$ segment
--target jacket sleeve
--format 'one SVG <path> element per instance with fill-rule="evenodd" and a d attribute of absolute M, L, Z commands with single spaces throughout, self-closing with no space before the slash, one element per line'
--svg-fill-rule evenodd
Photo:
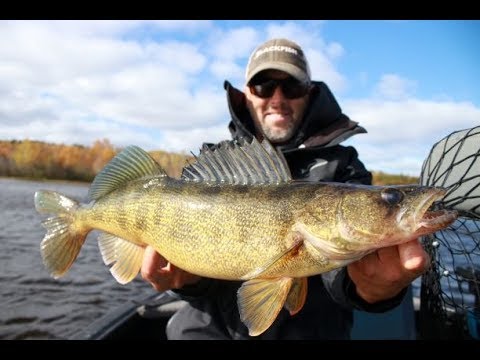
<path fill-rule="evenodd" d="M 211 297 L 215 298 L 223 294 L 228 288 L 232 286 L 236 286 L 237 281 L 231 281 L 221 280 L 203 277 L 198 283 L 186 285 L 180 289 L 176 289 L 168 290 L 170 294 L 178 298 L 188 301 L 200 300 L 201 299 Z"/>
<path fill-rule="evenodd" d="M 345 308 L 352 309 L 361 310 L 374 313 L 378 313 L 385 312 L 394 308 L 401 303 L 408 289 L 404 288 L 398 295 L 393 298 L 375 303 L 371 304 L 362 299 L 356 292 L 355 285 L 348 275 L 346 268 L 345 267 L 328 272 L 322 275 L 322 280 L 327 291 L 334 301 Z"/>

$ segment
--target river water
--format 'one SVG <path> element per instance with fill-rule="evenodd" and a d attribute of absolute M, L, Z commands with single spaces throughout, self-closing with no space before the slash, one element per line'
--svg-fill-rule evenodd
<path fill-rule="evenodd" d="M 77 259 L 65 276 L 57 280 L 50 277 L 42 262 L 40 252 L 40 243 L 45 233 L 41 221 L 44 217 L 37 213 L 34 207 L 34 194 L 36 190 L 47 189 L 59 191 L 78 200 L 84 200 L 87 194 L 89 185 L 77 183 L 29 181 L 6 178 L 0 178 L 0 339 L 68 339 L 107 312 L 131 299 L 153 293 L 153 289 L 139 277 L 127 285 L 118 284 L 102 261 L 94 232 L 89 235 Z"/>

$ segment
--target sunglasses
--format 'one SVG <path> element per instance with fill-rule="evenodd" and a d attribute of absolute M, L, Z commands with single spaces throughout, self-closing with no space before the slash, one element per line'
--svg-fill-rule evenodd
<path fill-rule="evenodd" d="M 258 97 L 263 98 L 267 98 L 271 97 L 274 93 L 277 86 L 280 86 L 283 94 L 286 98 L 291 99 L 301 98 L 307 94 L 310 89 L 310 83 L 301 82 L 291 77 L 279 80 L 275 79 L 266 79 L 262 81 L 261 80 L 252 82 L 248 85 L 252 93 Z"/>

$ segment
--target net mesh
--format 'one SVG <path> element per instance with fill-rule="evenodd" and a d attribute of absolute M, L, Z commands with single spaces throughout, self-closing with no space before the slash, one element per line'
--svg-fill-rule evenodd
<path fill-rule="evenodd" d="M 459 219 L 448 228 L 422 238 L 423 246 L 431 258 L 431 267 L 421 278 L 419 322 L 419 334 L 421 338 L 443 338 L 480 339 L 480 126 L 469 129 L 453 132 L 434 145 L 423 165 L 420 180 L 422 185 L 445 187 L 448 191 L 441 202 L 442 207 L 458 210 Z"/>

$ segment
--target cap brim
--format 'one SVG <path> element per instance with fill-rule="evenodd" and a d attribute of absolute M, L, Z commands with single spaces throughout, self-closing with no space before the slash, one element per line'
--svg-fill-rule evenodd
<path fill-rule="evenodd" d="M 288 63 L 266 62 L 255 69 L 246 80 L 247 85 L 253 77 L 262 71 L 271 69 L 283 71 L 287 73 L 295 78 L 300 81 L 305 82 L 309 82 L 310 80 L 309 76 L 302 70 L 296 66 Z"/>

